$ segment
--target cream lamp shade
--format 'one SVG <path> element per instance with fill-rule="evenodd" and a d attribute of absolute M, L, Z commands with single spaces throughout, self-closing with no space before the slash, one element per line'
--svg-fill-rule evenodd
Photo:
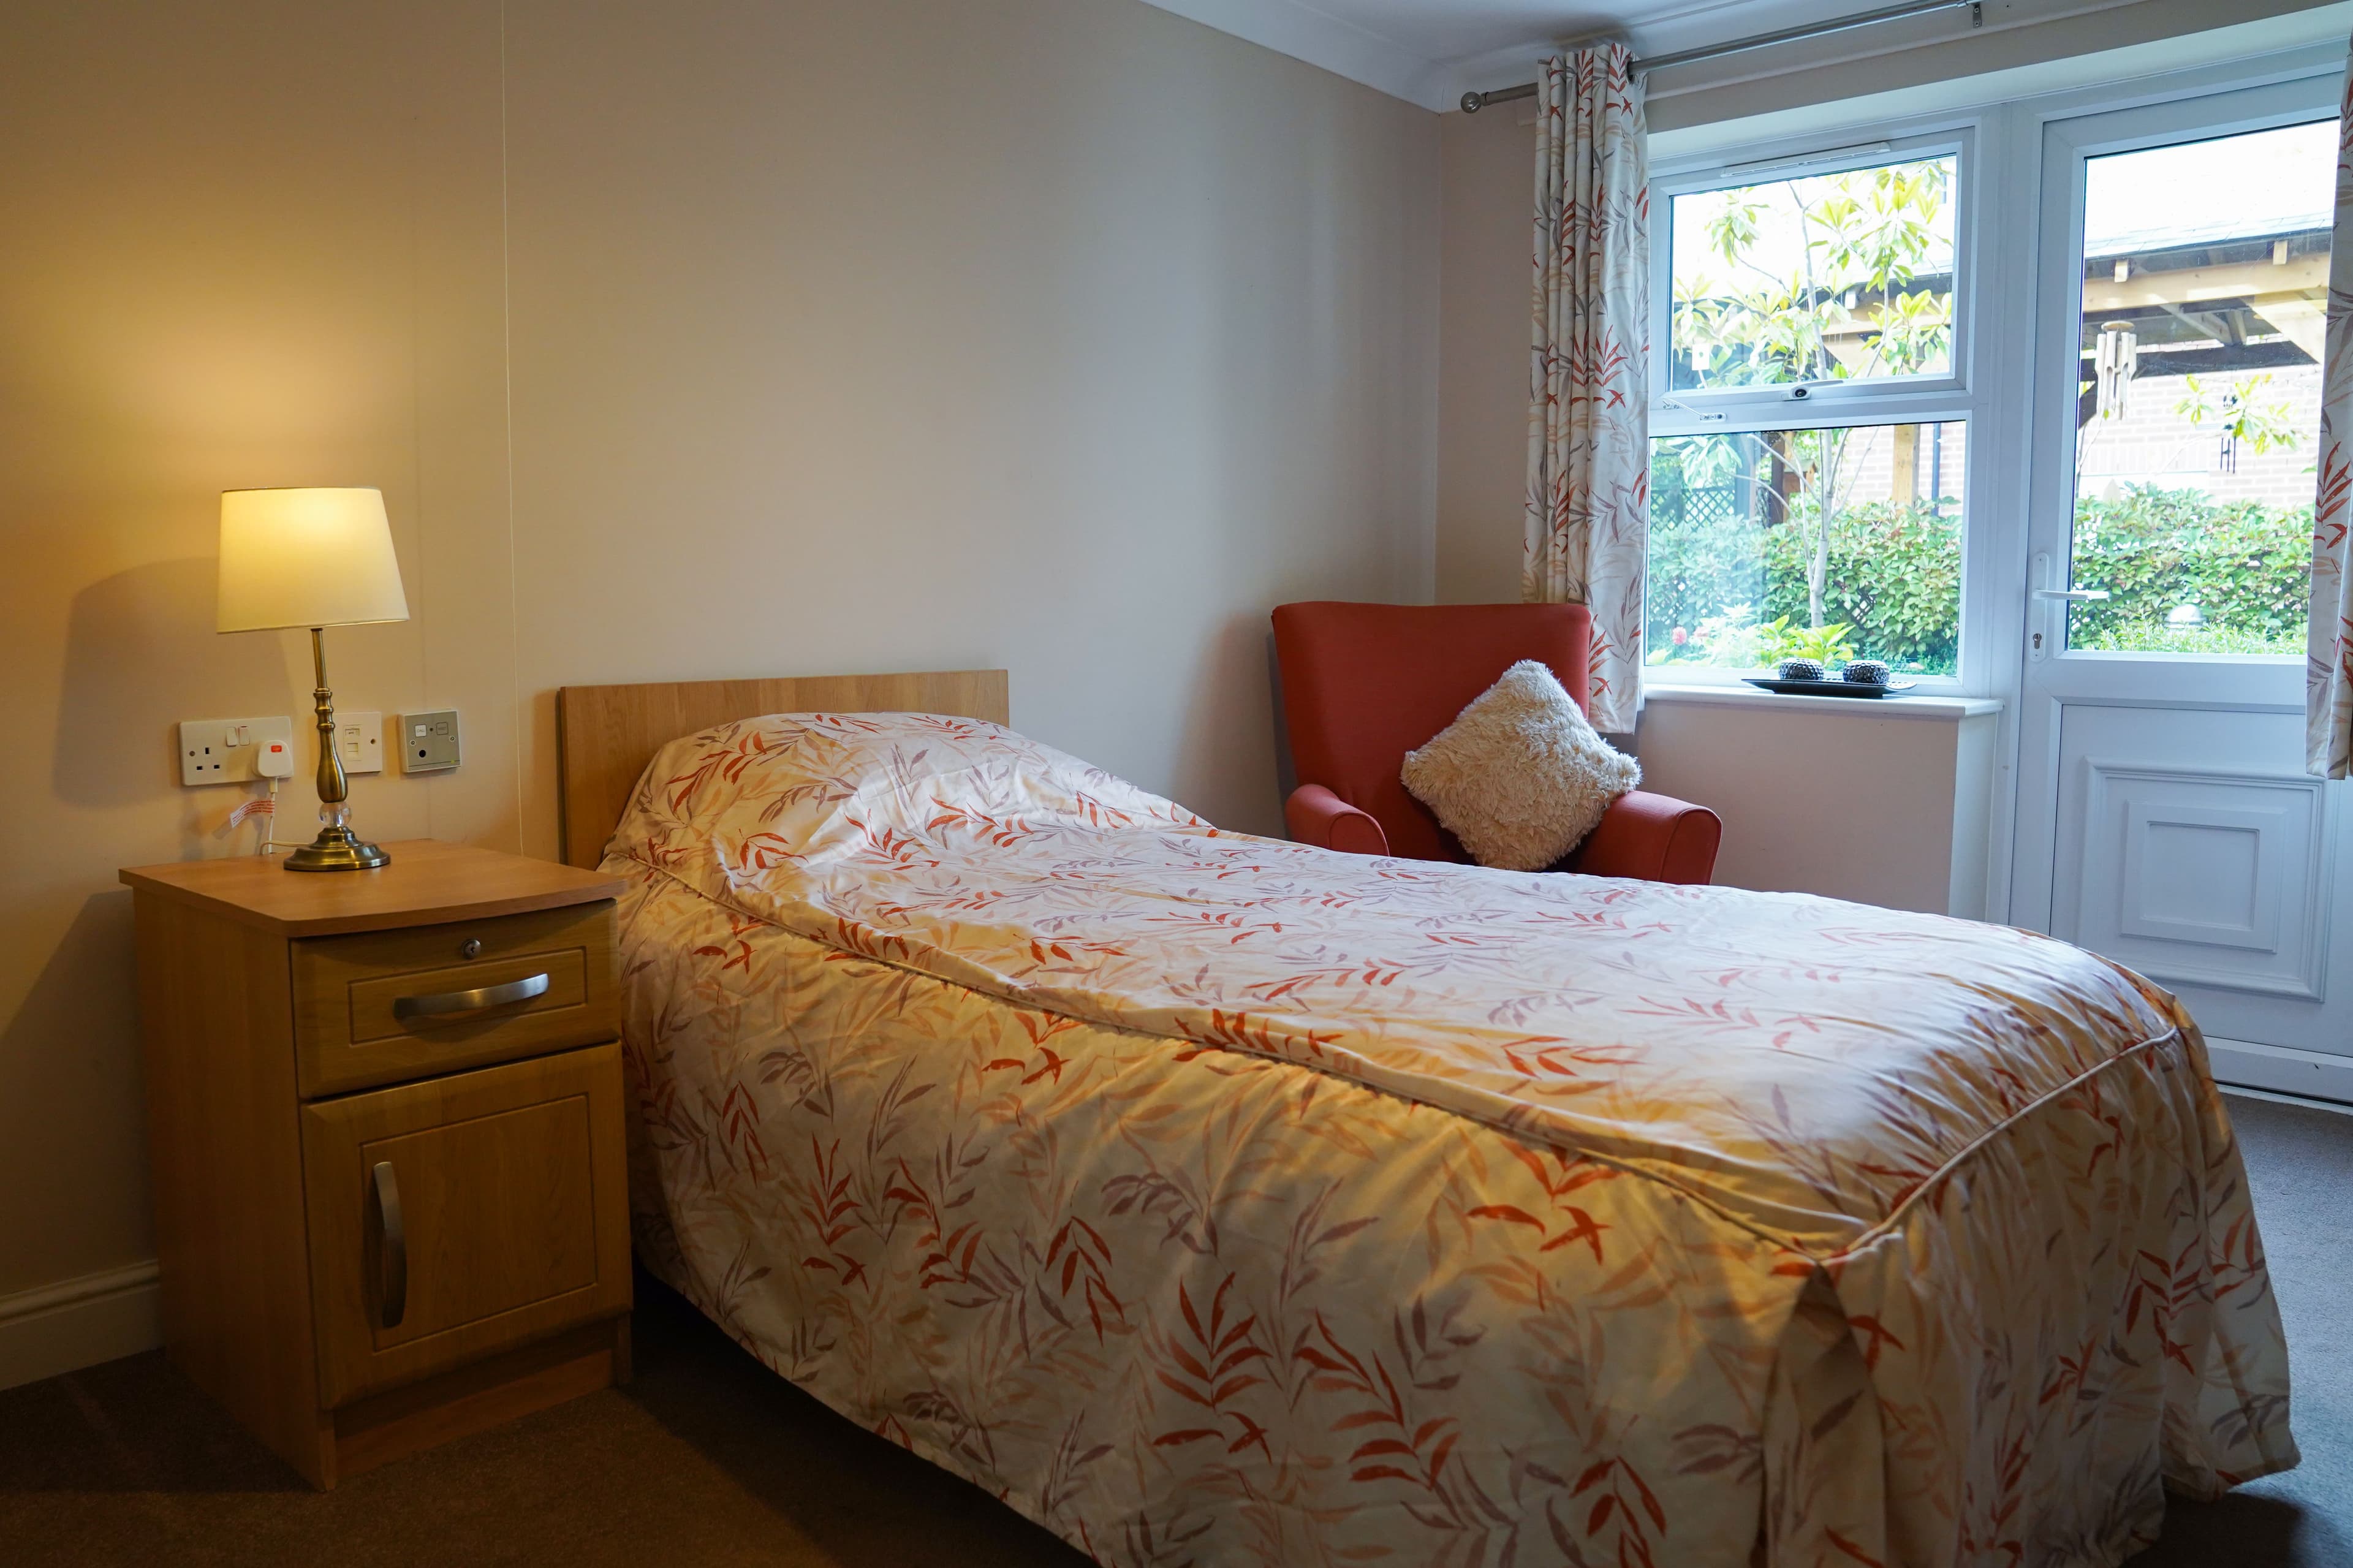
<path fill-rule="evenodd" d="M 227 490 L 221 494 L 217 629 L 221 633 L 406 620 L 408 610 L 382 494 L 375 488 L 287 488 Z"/>

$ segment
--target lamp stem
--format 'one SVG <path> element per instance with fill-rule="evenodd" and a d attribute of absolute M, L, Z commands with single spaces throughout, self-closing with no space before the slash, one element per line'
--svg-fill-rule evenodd
<path fill-rule="evenodd" d="M 310 628 L 314 658 L 314 706 L 320 742 L 320 754 L 316 776 L 318 795 L 322 805 L 335 805 L 348 798 L 348 782 L 336 745 L 332 699 L 324 661 L 322 628 L 315 627 Z"/>
<path fill-rule="evenodd" d="M 389 856 L 378 846 L 359 839 L 350 828 L 343 805 L 348 795 L 348 781 L 337 750 L 332 700 L 324 661 L 322 628 L 311 627 L 315 684 L 313 695 L 321 750 L 316 779 L 324 826 L 315 840 L 291 852 L 283 862 L 286 869 L 299 871 L 334 871 L 375 868 L 388 863 Z"/>

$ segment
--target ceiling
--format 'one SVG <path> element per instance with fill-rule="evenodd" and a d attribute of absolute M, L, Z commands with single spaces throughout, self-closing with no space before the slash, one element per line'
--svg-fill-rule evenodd
<path fill-rule="evenodd" d="M 1155 5 L 1428 108 L 1451 109 L 1467 90 L 1493 89 L 1527 81 L 1535 60 L 1562 42 L 1603 36 L 1621 37 L 1641 57 L 1678 52 L 1881 9 L 1891 0 L 1147 0 Z M 2317 6 L 2323 0 L 1982 0 L 1983 37 L 2052 25 L 2110 28 L 2116 45 L 2129 45 L 2142 33 L 2163 36 Z M 1854 60 L 1921 45 L 1971 37 L 1969 12 L 1957 8 L 1878 24 L 1810 52 L 1825 60 Z M 1756 57 L 1757 65 L 1787 69 L 1792 44 Z"/>
<path fill-rule="evenodd" d="M 1450 108 L 1465 90 L 1510 85 L 1495 73 L 1511 76 L 1562 40 L 1604 35 L 1622 37 L 1641 54 L 1667 53 L 1880 8 L 1890 0 L 1148 0 L 1155 5 L 1432 109 Z M 1967 28 L 1967 14 L 1958 11 L 1907 25 L 1950 30 Z M 1989 21 L 1998 12 L 2045 8 L 2035 0 L 1988 0 Z"/>

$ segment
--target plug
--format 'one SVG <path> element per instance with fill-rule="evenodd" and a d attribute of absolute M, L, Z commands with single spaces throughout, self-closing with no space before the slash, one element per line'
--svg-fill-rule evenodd
<path fill-rule="evenodd" d="M 255 770 L 259 776 L 274 779 L 289 777 L 292 774 L 294 759 L 290 746 L 284 740 L 262 740 L 258 745 L 255 759 Z"/>

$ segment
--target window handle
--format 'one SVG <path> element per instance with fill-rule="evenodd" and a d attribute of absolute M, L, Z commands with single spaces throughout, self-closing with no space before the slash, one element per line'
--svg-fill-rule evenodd
<path fill-rule="evenodd" d="M 2099 602 L 2108 600 L 2111 595 L 2108 590 L 2038 588 L 2034 591 L 2035 596 L 2042 599 L 2078 603 Z"/>

